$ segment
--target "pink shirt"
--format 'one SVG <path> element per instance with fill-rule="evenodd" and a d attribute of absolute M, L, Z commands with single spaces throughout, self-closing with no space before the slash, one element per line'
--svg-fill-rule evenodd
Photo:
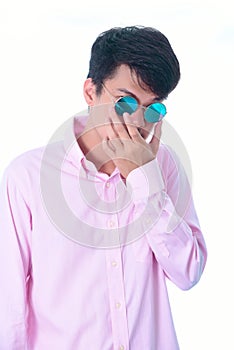
<path fill-rule="evenodd" d="M 161 145 L 156 159 L 131 172 L 124 183 L 117 168 L 110 176 L 96 171 L 94 165 L 85 158 L 77 144 L 72 127 L 68 126 L 63 140 L 52 143 L 47 147 L 30 151 L 18 157 L 7 168 L 3 177 L 0 196 L 0 350 L 90 350 L 179 350 L 167 292 L 167 279 L 183 290 L 190 289 L 199 281 L 206 262 L 206 248 L 192 200 L 190 187 L 184 172 L 175 154 L 165 145 Z M 74 121 L 76 134 L 81 131 L 86 121 L 85 117 L 76 117 Z"/>

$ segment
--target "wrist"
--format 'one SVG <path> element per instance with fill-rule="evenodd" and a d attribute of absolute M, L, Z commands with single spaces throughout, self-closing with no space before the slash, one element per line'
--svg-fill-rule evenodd
<path fill-rule="evenodd" d="M 116 165 L 119 170 L 122 177 L 126 179 L 131 172 L 139 167 L 139 166 L 131 162 L 127 162 L 129 163 L 124 165 L 116 164 Z"/>

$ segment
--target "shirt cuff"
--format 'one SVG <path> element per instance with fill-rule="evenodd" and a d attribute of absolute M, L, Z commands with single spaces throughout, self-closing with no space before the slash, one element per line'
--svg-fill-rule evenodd
<path fill-rule="evenodd" d="M 156 159 L 155 159 L 137 168 L 130 172 L 126 179 L 126 184 L 127 188 L 131 191 L 132 199 L 135 201 L 143 199 L 148 198 L 152 195 L 157 193 L 163 191 L 165 187 L 160 168 L 158 163 Z"/>

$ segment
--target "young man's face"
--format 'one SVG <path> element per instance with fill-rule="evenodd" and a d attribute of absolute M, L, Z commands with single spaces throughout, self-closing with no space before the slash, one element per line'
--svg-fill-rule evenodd
<path fill-rule="evenodd" d="M 105 110 L 107 114 L 110 113 L 110 109 L 118 99 L 124 96 L 130 96 L 134 97 L 137 101 L 139 106 L 137 110 L 128 117 L 128 122 L 134 124 L 138 129 L 141 135 L 146 139 L 150 132 L 154 127 L 156 123 L 150 123 L 145 120 L 144 115 L 144 110 L 146 109 L 139 107 L 142 106 L 147 107 L 153 103 L 159 101 L 158 97 L 154 94 L 148 89 L 143 89 L 139 84 L 136 75 L 131 71 L 129 67 L 125 65 L 121 65 L 117 70 L 114 76 L 110 79 L 105 80 L 103 89 L 100 95 L 94 94 L 91 107 L 97 107 L 92 110 L 100 111 L 103 105 L 103 110 Z M 125 123 L 123 116 L 118 116 L 120 122 Z M 97 115 L 99 114 L 97 111 Z"/>

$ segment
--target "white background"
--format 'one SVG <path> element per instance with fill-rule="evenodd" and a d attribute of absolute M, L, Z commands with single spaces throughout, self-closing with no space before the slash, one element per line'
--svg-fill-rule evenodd
<path fill-rule="evenodd" d="M 172 0 L 150 1 L 146 0 L 137 2 L 129 0 L 107 1 L 102 0 L 92 1 L 53 0 L 35 1 L 0 0 L 0 176 L 9 162 L 17 155 L 27 150 L 45 144 L 58 126 L 73 115 L 86 107 L 82 92 L 82 86 L 87 73 L 91 45 L 99 33 L 111 27 L 138 24 L 156 27 L 168 37 L 180 61 L 182 74 L 181 81 L 166 103 L 168 110 L 167 119 L 183 140 L 192 163 L 194 200 L 206 240 L 209 254 L 206 269 L 199 284 L 189 291 L 182 291 L 169 284 L 169 289 L 175 324 L 182 350 L 234 349 L 233 324 L 233 298 L 234 294 L 233 279 L 233 237 L 234 233 L 233 224 L 233 124 L 234 114 L 233 109 L 234 93 L 233 89 L 234 35 L 234 17 L 230 2 L 224 1 L 217 3 L 205 0 L 183 1 Z"/>

